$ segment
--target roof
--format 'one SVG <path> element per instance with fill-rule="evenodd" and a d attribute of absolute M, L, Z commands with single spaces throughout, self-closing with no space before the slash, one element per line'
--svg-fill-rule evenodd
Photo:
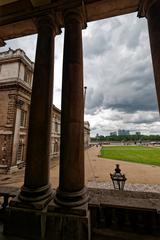
<path fill-rule="evenodd" d="M 21 61 L 23 61 L 25 65 L 27 65 L 33 73 L 34 67 L 34 63 L 30 60 L 22 49 L 18 49 L 14 50 L 10 48 L 9 49 L 9 50 L 4 52 L 0 52 L 0 63 L 2 63 L 14 61 L 21 59 Z"/>
<path fill-rule="evenodd" d="M 61 110 L 58 108 L 53 104 L 52 106 L 53 110 L 60 114 L 61 114 Z"/>

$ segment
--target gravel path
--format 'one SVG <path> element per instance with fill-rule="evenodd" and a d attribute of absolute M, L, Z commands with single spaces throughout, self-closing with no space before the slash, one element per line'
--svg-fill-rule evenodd
<path fill-rule="evenodd" d="M 136 184 L 126 183 L 125 186 L 124 190 L 132 191 L 149 192 L 155 192 L 160 193 L 160 185 L 158 184 Z M 101 182 L 97 183 L 93 181 L 94 182 L 88 182 L 87 186 L 90 188 L 98 188 L 109 189 L 113 189 L 113 185 L 112 182 Z"/>

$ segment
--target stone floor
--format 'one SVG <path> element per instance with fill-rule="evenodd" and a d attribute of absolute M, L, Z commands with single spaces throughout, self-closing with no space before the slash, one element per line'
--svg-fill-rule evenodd
<path fill-rule="evenodd" d="M 27 240 L 25 239 L 11 236 L 10 237 L 8 236 L 4 236 L 3 233 L 3 225 L 0 221 L 0 240 Z"/>

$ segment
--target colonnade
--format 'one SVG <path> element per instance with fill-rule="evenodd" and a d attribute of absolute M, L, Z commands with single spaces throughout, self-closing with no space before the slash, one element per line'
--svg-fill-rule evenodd
<path fill-rule="evenodd" d="M 83 74 L 82 32 L 82 30 L 85 25 L 84 18 L 81 9 L 70 9 L 64 11 L 64 22 L 65 32 L 64 45 L 63 68 L 62 95 L 61 135 L 60 160 L 60 177 L 59 186 L 56 192 L 55 201 L 59 205 L 72 207 L 82 205 L 86 203 L 88 199 L 84 181 L 84 123 Z M 59 28 L 54 15 L 54 13 L 39 17 L 36 21 L 38 35 L 34 75 L 31 102 L 28 142 L 26 165 L 24 184 L 18 197 L 22 201 L 36 203 L 41 202 L 42 208 L 53 196 L 52 190 L 49 182 L 49 139 L 51 123 L 51 113 L 52 99 L 53 79 L 54 57 L 54 38 L 59 32 Z M 157 93 L 159 104 L 160 102 L 160 56 L 159 52 L 160 34 L 160 17 L 159 13 L 160 5 L 160 0 L 141 0 L 138 15 L 140 17 L 146 17 L 148 21 L 150 39 L 151 43 L 151 48 Z"/>
<path fill-rule="evenodd" d="M 61 121 L 61 138 L 60 161 L 60 175 L 59 186 L 56 192 L 55 200 L 57 204 L 70 207 L 82 205 L 87 202 L 87 191 L 84 185 L 84 115 L 83 82 L 83 64 L 82 41 L 82 29 L 84 25 L 83 15 L 80 9 L 64 10 L 64 19 L 65 31 L 63 65 L 62 102 Z M 36 23 L 38 34 L 36 54 L 31 103 L 29 125 L 28 142 L 25 173 L 24 184 L 19 195 L 19 200 L 27 204 L 32 205 L 36 208 L 43 208 L 53 197 L 53 192 L 49 180 L 49 143 L 51 127 L 51 113 L 53 94 L 54 47 L 54 41 L 55 37 L 60 31 L 53 14 L 47 14 L 36 19 Z"/>
<path fill-rule="evenodd" d="M 38 17 L 35 21 L 37 28 L 38 35 L 33 83 L 31 102 L 29 125 L 28 142 L 24 183 L 16 200 L 12 202 L 10 213 L 10 217 L 5 227 L 5 233 L 10 234 L 28 237 L 32 236 L 37 239 L 44 235 L 44 228 L 46 228 L 47 239 L 52 239 L 53 235 L 56 240 L 63 239 L 90 239 L 90 228 L 89 211 L 87 211 L 88 194 L 85 186 L 84 175 L 84 109 L 83 86 L 83 63 L 82 40 L 82 30 L 85 26 L 85 23 L 82 8 L 73 9 L 67 8 L 63 13 L 65 33 L 64 44 L 63 67 L 62 92 L 61 125 L 60 167 L 59 185 L 54 196 L 49 180 L 49 163 L 51 120 L 51 114 L 53 94 L 54 49 L 54 40 L 56 35 L 60 33 L 59 24 L 54 13 L 50 12 Z M 152 56 L 159 107 L 160 109 L 160 50 L 159 46 L 160 40 L 160 17 L 159 13 L 160 5 L 160 0 L 141 0 L 139 7 L 138 16 L 147 18 L 148 22 Z M 46 209 L 45 206 L 48 206 L 47 222 L 44 214 L 44 210 L 37 213 L 37 210 Z M 53 202 L 52 207 L 49 208 L 48 202 Z M 32 208 L 29 212 L 27 207 Z M 20 202 L 20 209 L 17 208 Z M 50 213 L 53 209 L 52 217 Z M 52 232 L 48 237 L 48 232 Z M 39 232 L 39 223 L 41 230 Z M 73 227 L 74 231 L 70 231 Z"/>

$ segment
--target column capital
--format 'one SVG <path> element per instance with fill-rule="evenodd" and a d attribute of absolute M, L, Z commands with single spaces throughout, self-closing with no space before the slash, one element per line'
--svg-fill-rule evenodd
<path fill-rule="evenodd" d="M 140 18 L 145 17 L 147 18 L 149 9 L 153 6 L 151 5 L 153 5 L 159 0 L 140 0 L 139 8 L 138 11 L 138 15 L 136 15 Z"/>
<path fill-rule="evenodd" d="M 86 16 L 85 11 L 83 5 L 81 8 L 67 9 L 64 10 L 64 23 L 65 25 L 69 23 L 76 22 L 80 22 L 82 24 L 82 28 L 85 29 L 87 26 Z"/>
<path fill-rule="evenodd" d="M 41 30 L 42 29 L 50 29 L 52 30 L 54 35 L 57 35 L 61 33 L 61 30 L 58 23 L 57 22 L 56 16 L 51 12 L 52 13 L 44 14 L 46 15 L 36 16 L 38 17 L 34 19 L 34 21 L 38 31 L 39 33 Z"/>

